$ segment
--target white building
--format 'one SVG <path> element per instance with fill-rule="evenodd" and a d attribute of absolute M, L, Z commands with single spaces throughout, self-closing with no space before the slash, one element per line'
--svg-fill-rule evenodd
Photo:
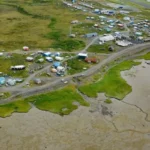
<path fill-rule="evenodd" d="M 106 35 L 106 36 L 99 37 L 99 39 L 101 42 L 105 42 L 114 40 L 115 39 L 114 36 L 110 35 Z"/>

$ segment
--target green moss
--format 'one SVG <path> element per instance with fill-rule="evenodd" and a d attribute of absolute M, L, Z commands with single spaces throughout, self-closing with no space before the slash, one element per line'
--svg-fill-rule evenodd
<path fill-rule="evenodd" d="M 108 104 L 111 104 L 113 102 L 109 99 L 106 99 L 104 102 Z"/>
<path fill-rule="evenodd" d="M 75 87 L 73 86 L 69 86 L 63 89 L 48 93 L 38 95 L 27 98 L 26 97 L 26 101 L 29 101 L 33 103 L 38 109 L 43 110 L 49 111 L 55 113 L 62 115 L 66 115 L 70 113 L 74 110 L 78 108 L 78 106 L 73 104 L 74 102 L 78 102 L 80 105 L 85 106 L 89 106 L 89 104 L 85 101 L 83 99 L 76 91 Z"/>
<path fill-rule="evenodd" d="M 54 48 L 59 48 L 63 50 L 70 51 L 78 50 L 79 49 L 85 47 L 85 43 L 82 41 L 78 40 L 74 40 L 68 39 L 69 40 L 58 41 L 53 43 L 52 46 Z"/>
<path fill-rule="evenodd" d="M 0 105 L 0 117 L 7 117 L 11 115 L 11 114 L 15 112 L 24 113 L 28 112 L 31 107 L 30 106 L 28 102 L 22 100 L 18 100 L 18 101 L 3 105 Z"/>
<path fill-rule="evenodd" d="M 89 47 L 88 52 L 101 53 L 111 53 L 113 52 L 109 51 L 109 45 L 108 44 L 105 44 L 101 45 L 92 45 Z"/>
<path fill-rule="evenodd" d="M 90 97 L 96 97 L 98 92 L 104 93 L 109 97 L 113 97 L 117 99 L 122 99 L 128 94 L 132 91 L 132 89 L 130 85 L 128 85 L 126 81 L 121 77 L 120 72 L 126 70 L 130 69 L 133 65 L 139 65 L 140 63 L 132 61 L 125 61 L 112 68 L 104 75 L 103 79 L 98 82 L 91 84 L 86 85 L 79 87 L 79 90 L 83 93 Z"/>
<path fill-rule="evenodd" d="M 75 58 L 76 59 L 71 59 L 67 61 L 67 65 L 71 68 L 68 70 L 68 74 L 74 74 L 80 72 L 84 71 L 83 70 L 83 68 L 89 68 L 89 64 L 87 63 L 83 60 L 82 60 Z"/>
<path fill-rule="evenodd" d="M 139 57 L 141 59 L 150 60 L 150 52 L 144 55 Z"/>

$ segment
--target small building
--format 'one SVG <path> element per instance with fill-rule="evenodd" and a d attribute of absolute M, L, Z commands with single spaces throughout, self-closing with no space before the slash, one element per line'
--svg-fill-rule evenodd
<path fill-rule="evenodd" d="M 27 57 L 26 60 L 30 62 L 34 60 L 34 58 L 32 57 Z"/>
<path fill-rule="evenodd" d="M 56 73 L 57 71 L 54 67 L 53 69 L 52 67 L 51 72 Z"/>
<path fill-rule="evenodd" d="M 0 56 L 3 56 L 3 54 L 4 53 L 0 52 Z"/>
<path fill-rule="evenodd" d="M 105 30 L 108 34 L 109 33 L 112 31 L 111 28 L 107 28 L 109 27 L 105 28 Z"/>
<path fill-rule="evenodd" d="M 51 56 L 51 52 L 45 52 L 44 51 L 43 56 L 47 57 Z"/>
<path fill-rule="evenodd" d="M 40 78 L 35 78 L 34 81 L 35 84 L 41 84 L 42 82 Z"/>
<path fill-rule="evenodd" d="M 29 47 L 28 46 L 24 46 L 23 49 L 24 51 L 28 51 L 29 49 Z"/>
<path fill-rule="evenodd" d="M 74 34 L 70 34 L 69 37 L 71 38 L 75 38 L 77 36 Z"/>
<path fill-rule="evenodd" d="M 25 66 L 23 65 L 18 65 L 16 66 L 11 66 L 11 70 L 21 70 L 25 69 Z"/>
<path fill-rule="evenodd" d="M 130 17 L 124 17 L 123 20 L 128 21 L 130 21 Z"/>
<path fill-rule="evenodd" d="M 94 9 L 94 13 L 100 13 L 100 9 Z"/>
<path fill-rule="evenodd" d="M 16 80 L 14 79 L 8 79 L 7 82 L 8 85 L 13 86 L 16 84 Z"/>
<path fill-rule="evenodd" d="M 71 21 L 71 24 L 78 24 L 80 22 L 78 20 L 75 20 Z"/>
<path fill-rule="evenodd" d="M 38 60 L 39 64 L 40 63 L 44 62 L 44 60 L 45 59 L 41 58 L 39 59 Z"/>
<path fill-rule="evenodd" d="M 5 84 L 6 80 L 4 77 L 0 77 L 0 86 L 4 84 Z"/>
<path fill-rule="evenodd" d="M 92 63 L 97 63 L 98 62 L 96 58 L 85 58 L 85 62 Z"/>
<path fill-rule="evenodd" d="M 51 57 L 45 57 L 45 59 L 49 62 L 53 62 L 53 58 Z"/>
<path fill-rule="evenodd" d="M 56 68 L 61 65 L 61 63 L 57 61 L 53 63 L 53 66 Z"/>
<path fill-rule="evenodd" d="M 112 37 L 111 33 L 110 35 L 103 36 L 98 39 L 103 42 L 111 41 L 115 39 L 113 35 Z"/>
<path fill-rule="evenodd" d="M 131 42 L 123 40 L 121 40 L 123 41 L 120 40 L 116 41 L 116 44 L 120 46 L 125 47 L 132 44 Z"/>
<path fill-rule="evenodd" d="M 142 36 L 142 32 L 135 32 L 135 35 L 138 36 Z"/>
<path fill-rule="evenodd" d="M 19 83 L 23 82 L 23 79 L 19 78 L 15 78 L 16 82 Z"/>
<path fill-rule="evenodd" d="M 88 57 L 88 54 L 86 53 L 79 53 L 78 56 L 79 59 L 84 59 Z"/>
<path fill-rule="evenodd" d="M 62 66 L 58 66 L 57 69 L 58 72 L 65 72 L 65 68 Z"/>
<path fill-rule="evenodd" d="M 98 24 L 94 24 L 94 27 L 97 28 L 100 26 Z"/>
<path fill-rule="evenodd" d="M 56 52 L 55 55 L 56 56 L 60 56 L 60 52 Z"/>
<path fill-rule="evenodd" d="M 95 33 L 89 33 L 85 34 L 85 36 L 86 38 L 90 38 L 98 36 L 98 33 L 94 32 Z"/>
<path fill-rule="evenodd" d="M 56 55 L 55 60 L 60 61 L 61 61 L 65 58 L 58 56 L 57 57 Z"/>

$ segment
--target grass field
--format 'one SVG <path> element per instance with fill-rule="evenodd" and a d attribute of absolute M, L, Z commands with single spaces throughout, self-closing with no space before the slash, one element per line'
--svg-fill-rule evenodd
<path fill-rule="evenodd" d="M 19 100 L 18 101 L 11 103 L 3 105 L 0 105 L 0 117 L 7 117 L 11 115 L 11 114 L 15 112 L 24 113 L 28 112 L 30 109 L 31 108 L 28 102 L 27 101 Z"/>
<path fill-rule="evenodd" d="M 137 62 L 130 61 L 126 61 L 124 62 L 123 62 L 110 69 L 104 76 L 103 79 L 95 83 L 86 85 L 79 87 L 79 90 L 83 93 L 90 97 L 96 97 L 97 95 L 97 93 L 105 93 L 106 96 L 115 98 L 120 100 L 124 98 L 127 94 L 129 94 L 132 90 L 131 86 L 127 84 L 127 82 L 121 77 L 120 72 L 126 70 L 130 69 L 132 66 L 140 64 Z"/>
<path fill-rule="evenodd" d="M 87 63 L 83 60 L 81 60 L 77 58 L 73 59 L 67 61 L 67 65 L 69 66 L 68 74 L 73 74 L 78 73 L 84 71 L 83 67 L 84 68 L 87 68 L 87 70 L 90 66 L 91 65 Z"/>
<path fill-rule="evenodd" d="M 3 0 L 4 1 L 0 1 L 0 14 L 1 12 L 0 19 L 1 24 L 0 33 L 1 31 L 0 40 L 0 48 L 8 51 L 10 50 L 22 48 L 22 46 L 26 45 L 33 49 L 36 48 L 40 48 L 45 49 L 52 46 L 50 45 L 55 42 L 55 43 L 61 40 L 62 42 L 67 40 L 71 38 L 68 37 L 70 30 L 70 22 L 75 19 L 78 19 L 79 21 L 83 21 L 85 17 L 84 13 L 81 14 L 80 11 L 72 11 L 66 7 L 63 6 L 61 1 L 59 0 L 56 1 L 52 0 L 48 0 L 43 2 L 38 0 L 37 1 L 33 0 L 24 1 L 24 0 L 9 1 Z M 77 37 L 77 40 L 81 40 L 80 37 Z M 76 47 L 80 49 L 80 46 Z M 56 38 L 59 37 L 58 39 Z"/>
<path fill-rule="evenodd" d="M 105 44 L 101 45 L 91 45 L 88 50 L 88 52 L 99 53 L 111 53 L 113 52 L 109 51 L 109 45 L 108 44 Z"/>
<path fill-rule="evenodd" d="M 66 115 L 70 113 L 74 110 L 78 108 L 78 106 L 73 103 L 76 102 L 83 106 L 89 106 L 89 104 L 76 92 L 76 88 L 74 86 L 70 85 L 70 86 L 63 88 L 63 89 L 52 92 L 47 93 L 34 96 L 30 97 L 24 100 L 32 102 L 38 109 L 53 112 L 51 113 L 56 113 L 62 115 Z"/>
<path fill-rule="evenodd" d="M 150 52 L 142 56 L 141 56 L 137 58 L 148 60 L 150 60 Z"/>
<path fill-rule="evenodd" d="M 0 57 L 0 72 L 4 72 L 2 73 L 9 75 L 7 76 L 20 77 L 27 77 L 28 75 L 27 71 L 25 70 L 13 71 L 9 68 L 12 66 L 19 65 L 27 65 L 27 62 L 25 60 L 25 56 L 24 56 L 20 54 L 13 54 L 12 56 L 8 57 Z"/>
<path fill-rule="evenodd" d="M 76 88 L 72 85 L 70 85 L 62 89 L 52 92 L 42 94 L 33 96 L 26 98 L 23 100 L 19 100 L 15 102 L 9 103 L 4 105 L 0 105 L 0 117 L 7 117 L 11 115 L 12 113 L 16 112 L 21 113 L 25 113 L 29 111 L 31 107 L 29 103 L 30 102 L 34 104 L 38 109 L 55 113 L 62 115 L 67 115 L 71 113 L 74 110 L 78 108 L 78 105 L 86 106 L 90 106 L 89 105 L 76 91 Z"/>

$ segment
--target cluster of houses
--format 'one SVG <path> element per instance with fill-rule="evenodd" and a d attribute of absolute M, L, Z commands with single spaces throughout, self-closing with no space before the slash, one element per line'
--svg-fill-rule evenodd
<path fill-rule="evenodd" d="M 3 77 L 0 77 L 0 86 L 4 85 L 9 86 L 13 86 L 17 84 L 17 83 L 21 83 L 23 80 L 24 79 L 18 78 L 5 77 L 1 76 Z"/>

